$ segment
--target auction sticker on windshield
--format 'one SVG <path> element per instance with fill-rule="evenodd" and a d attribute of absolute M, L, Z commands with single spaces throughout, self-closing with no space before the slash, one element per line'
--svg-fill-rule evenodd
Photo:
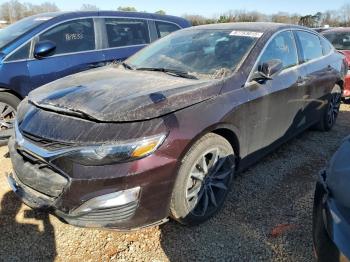
<path fill-rule="evenodd" d="M 233 31 L 229 34 L 232 36 L 244 36 L 249 37 L 260 38 L 263 34 L 262 32 L 246 31 Z"/>

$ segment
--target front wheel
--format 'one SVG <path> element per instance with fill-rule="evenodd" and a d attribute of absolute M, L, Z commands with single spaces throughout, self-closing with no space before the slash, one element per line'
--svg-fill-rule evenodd
<path fill-rule="evenodd" d="M 327 107 L 322 116 L 319 123 L 317 124 L 316 128 L 320 130 L 321 131 L 330 131 L 335 124 L 339 113 L 341 103 L 342 91 L 339 85 L 335 85 L 332 92 L 329 96 L 328 103 Z"/>
<path fill-rule="evenodd" d="M 14 121 L 16 114 L 17 107 L 20 102 L 20 99 L 14 95 L 6 92 L 0 92 L 0 145 L 6 144 L 6 142 L 11 133 L 10 132 L 12 129 Z"/>
<path fill-rule="evenodd" d="M 173 191 L 171 203 L 171 214 L 172 218 L 185 225 L 195 225 L 203 222 L 207 220 L 219 211 L 223 204 L 226 197 L 232 181 L 234 173 L 235 163 L 234 152 L 230 143 L 222 137 L 212 133 L 205 135 L 194 144 L 185 156 L 180 167 L 176 183 Z"/>

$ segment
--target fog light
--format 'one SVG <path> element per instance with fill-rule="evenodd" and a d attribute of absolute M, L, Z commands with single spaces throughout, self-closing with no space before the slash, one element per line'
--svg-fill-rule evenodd
<path fill-rule="evenodd" d="M 108 194 L 93 198 L 87 201 L 79 207 L 72 212 L 71 215 L 75 216 L 76 215 L 80 215 L 94 210 L 105 209 L 121 206 L 135 201 L 139 199 L 140 187 L 137 187 L 129 189 L 120 191 L 113 193 Z"/>

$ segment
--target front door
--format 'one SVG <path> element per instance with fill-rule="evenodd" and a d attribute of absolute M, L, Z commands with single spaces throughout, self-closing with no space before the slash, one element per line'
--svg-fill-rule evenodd
<path fill-rule="evenodd" d="M 251 153 L 268 147 L 293 134 L 300 128 L 303 123 L 303 97 L 305 94 L 305 89 L 300 83 L 299 77 L 302 73 L 299 69 L 298 55 L 295 40 L 291 31 L 284 31 L 277 34 L 268 44 L 264 50 L 253 72 L 257 71 L 260 66 L 267 62 L 274 60 L 280 60 L 284 66 L 281 71 L 272 76 L 272 80 L 267 80 L 260 83 L 251 80 L 246 87 L 249 97 L 251 97 L 249 104 L 249 117 L 253 117 L 255 122 L 251 125 L 255 127 L 249 130 L 249 153 Z"/>
<path fill-rule="evenodd" d="M 42 59 L 36 59 L 34 58 L 28 62 L 28 68 L 31 79 L 32 89 L 65 76 L 104 65 L 104 56 L 102 52 L 97 50 L 95 38 L 94 22 L 92 18 L 84 18 L 70 21 L 59 24 L 41 34 L 36 41 L 50 40 L 56 44 L 56 49 L 52 55 Z"/>

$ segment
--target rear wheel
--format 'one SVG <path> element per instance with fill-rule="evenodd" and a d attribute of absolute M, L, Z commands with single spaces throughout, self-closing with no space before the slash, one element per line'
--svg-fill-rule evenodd
<path fill-rule="evenodd" d="M 213 133 L 209 133 L 204 136 L 192 146 L 185 156 L 180 167 L 177 180 L 174 189 L 171 202 L 171 216 L 180 223 L 187 225 L 195 225 L 203 222 L 207 220 L 219 211 L 223 204 L 231 184 L 234 173 L 235 161 L 234 152 L 230 143 L 222 137 Z"/>
<path fill-rule="evenodd" d="M 319 123 L 316 126 L 317 129 L 321 131 L 330 131 L 335 124 L 339 113 L 341 103 L 342 91 L 339 85 L 335 85 L 332 92 L 329 96 L 328 103 L 327 107 L 322 116 Z"/>
<path fill-rule="evenodd" d="M 1 145 L 5 144 L 7 140 L 10 135 L 10 131 L 12 130 L 13 125 L 16 114 L 18 104 L 20 103 L 20 99 L 14 95 L 7 92 L 0 92 L 0 145 Z"/>

